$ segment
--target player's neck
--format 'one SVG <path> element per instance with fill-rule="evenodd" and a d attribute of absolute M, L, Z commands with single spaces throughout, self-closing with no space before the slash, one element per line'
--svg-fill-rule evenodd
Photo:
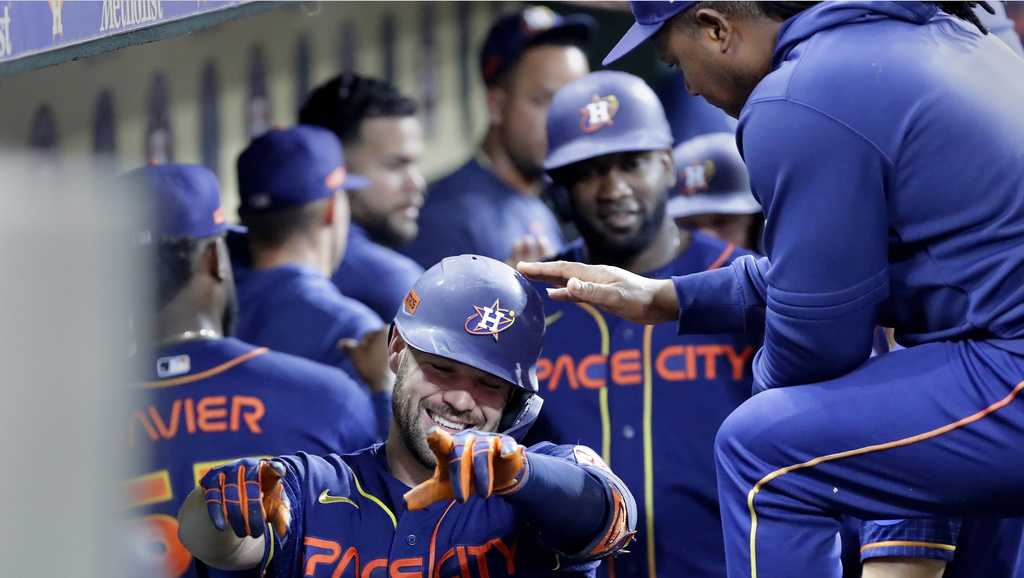
<path fill-rule="evenodd" d="M 644 249 L 626 258 L 616 258 L 601 254 L 588 248 L 588 262 L 594 264 L 613 265 L 638 274 L 645 274 L 659 269 L 669 264 L 688 247 L 691 241 L 691 236 L 689 232 L 679 229 L 671 218 L 666 217 L 651 241 Z"/>
<path fill-rule="evenodd" d="M 541 193 L 542 183 L 540 176 L 533 178 L 523 174 L 516 166 L 501 143 L 497 131 L 493 128 L 488 131 L 480 148 L 477 158 L 480 163 L 495 174 L 498 178 L 509 186 L 522 194 L 530 196 L 537 196 Z"/>
<path fill-rule="evenodd" d="M 388 465 L 391 475 L 407 486 L 413 487 L 432 477 L 433 471 L 423 466 L 404 445 L 398 433 L 398 425 L 392 421 L 385 446 Z"/>
<path fill-rule="evenodd" d="M 163 309 L 157 319 L 155 341 L 159 345 L 164 345 L 197 339 L 216 339 L 223 336 L 223 325 L 218 321 L 219 317 L 197 310 L 188 311 L 176 306 L 172 303 Z"/>
<path fill-rule="evenodd" d="M 276 248 L 252 247 L 252 269 L 257 270 L 265 270 L 290 265 L 299 265 L 316 271 L 327 277 L 332 273 L 328 264 L 329 258 L 315 240 L 297 237 Z"/>

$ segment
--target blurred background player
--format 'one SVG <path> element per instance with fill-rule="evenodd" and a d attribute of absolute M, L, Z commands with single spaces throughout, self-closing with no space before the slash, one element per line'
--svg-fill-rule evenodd
<path fill-rule="evenodd" d="M 548 325 L 539 376 L 546 407 L 531 435 L 558 443 L 583 443 L 599 449 L 637 497 L 641 514 L 640 532 L 630 552 L 608 562 L 606 575 L 625 577 L 685 576 L 695 578 L 724 576 L 725 568 L 712 448 L 717 427 L 751 392 L 750 362 L 758 340 L 740 335 L 678 336 L 671 326 L 644 326 L 603 314 L 592 307 L 546 301 Z M 641 79 L 622 72 L 600 71 L 566 85 L 555 96 L 547 119 L 549 148 L 544 167 L 569 196 L 564 205 L 583 238 L 569 245 L 559 259 L 617 266 L 658 278 L 718 268 L 744 253 L 734 245 L 697 231 L 678 228 L 665 209 L 676 182 L 670 127 L 655 93 Z"/>
<path fill-rule="evenodd" d="M 252 268 L 238 280 L 239 308 L 238 337 L 246 341 L 343 369 L 366 384 L 372 393 L 382 428 L 388 421 L 391 376 L 386 367 L 386 338 L 382 320 L 367 306 L 341 294 L 329 279 L 343 258 L 348 237 L 349 209 L 345 189 L 366 187 L 366 179 L 346 172 L 341 146 L 334 134 L 323 128 L 300 125 L 292 128 L 271 130 L 253 140 L 237 159 L 240 219 L 246 227 Z"/>
<path fill-rule="evenodd" d="M 408 289 L 424 271 L 417 263 L 394 250 L 417 237 L 419 213 L 424 201 L 425 180 L 418 166 L 424 151 L 423 133 L 415 101 L 400 92 L 388 82 L 351 73 L 344 73 L 320 85 L 311 92 L 299 113 L 299 123 L 320 126 L 332 131 L 342 142 L 348 169 L 366 179 L 366 188 L 348 189 L 348 195 L 352 218 L 344 258 L 331 279 L 343 294 L 364 303 L 383 319 L 392 319 Z"/>
<path fill-rule="evenodd" d="M 145 394 L 129 418 L 128 445 L 147 457 L 127 485 L 134 504 L 133 514 L 142 517 L 160 546 L 168 577 L 195 576 L 190 554 L 178 541 L 176 515 L 184 499 L 209 467 L 248 456 L 265 456 L 297 451 L 334 452 L 352 451 L 370 445 L 378 433 L 368 395 L 343 372 L 301 358 L 256 347 L 230 337 L 235 311 L 235 290 L 223 234 L 228 230 L 221 207 L 216 177 L 206 168 L 193 165 L 165 165 L 140 168 L 127 176 L 151 194 L 158 216 L 154 228 L 143 233 L 157 260 L 156 304 L 158 309 L 148 381 L 143 384 Z"/>
<path fill-rule="evenodd" d="M 760 205 L 752 194 L 746 169 L 735 143 L 735 135 L 730 132 L 717 132 L 694 137 L 676 146 L 673 153 L 677 175 L 676 187 L 667 204 L 668 213 L 680 227 L 690 230 L 697 230 L 743 248 L 754 250 L 758 248 L 763 217 Z"/>
<path fill-rule="evenodd" d="M 389 576 L 592 576 L 598 559 L 615 554 L 630 541 L 636 522 L 635 503 L 627 488 L 588 447 L 542 443 L 525 450 L 517 442 L 529 428 L 541 407 L 535 371 L 544 332 L 544 313 L 540 296 L 523 277 L 503 263 L 480 256 L 464 255 L 446 259 L 423 274 L 394 319 L 388 360 L 396 375 L 393 422 L 387 443 L 347 456 L 298 454 L 269 461 L 248 460 L 210 472 L 181 509 L 182 537 L 198 557 L 219 568 L 254 568 L 262 559 L 271 576 L 343 576 L 350 567 L 363 577 L 387 570 Z M 272 536 L 283 541 L 270 548 Z"/>
<path fill-rule="evenodd" d="M 557 220 L 540 196 L 544 187 L 545 116 L 552 97 L 561 86 L 586 74 L 590 69 L 582 47 L 588 42 L 594 27 L 592 19 L 584 15 L 560 16 L 542 6 L 533 6 L 501 18 L 490 30 L 481 52 L 481 72 L 486 88 L 489 129 L 477 154 L 454 172 L 431 185 L 421 214 L 419 238 L 402 250 L 426 268 L 448 256 L 463 253 L 475 253 L 501 260 L 548 257 L 561 247 L 562 237 Z"/>

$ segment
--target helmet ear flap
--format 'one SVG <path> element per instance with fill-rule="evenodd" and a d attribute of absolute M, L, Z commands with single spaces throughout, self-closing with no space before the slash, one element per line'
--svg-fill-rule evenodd
<path fill-rule="evenodd" d="M 544 400 L 540 395 L 515 387 L 507 404 L 498 428 L 499 433 L 511 436 L 518 441 L 522 441 L 535 421 L 540 412 Z"/>

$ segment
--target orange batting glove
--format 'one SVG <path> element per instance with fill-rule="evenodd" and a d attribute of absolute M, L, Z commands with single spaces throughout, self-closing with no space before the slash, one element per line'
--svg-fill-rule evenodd
<path fill-rule="evenodd" d="M 525 450 L 512 437 L 501 434 L 468 430 L 452 435 L 437 427 L 428 431 L 427 442 L 438 460 L 433 477 L 410 490 L 404 496 L 408 509 L 413 511 L 423 509 L 438 501 L 454 499 L 464 504 L 472 495 L 487 499 L 494 495 L 507 495 L 520 489 L 528 477 L 529 465 Z"/>

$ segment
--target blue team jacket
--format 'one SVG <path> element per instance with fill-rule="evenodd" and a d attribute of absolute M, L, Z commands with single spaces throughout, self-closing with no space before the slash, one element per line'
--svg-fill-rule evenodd
<path fill-rule="evenodd" d="M 987 339 L 1024 354 L 1024 222 L 1024 61 L 994 35 L 982 36 L 973 26 L 919 2 L 830 2 L 817 5 L 785 22 L 779 32 L 770 73 L 758 84 L 741 112 L 737 138 L 751 176 L 752 188 L 766 211 L 766 258 L 743 257 L 729 268 L 674 279 L 680 302 L 680 331 L 710 333 L 764 328 L 764 344 L 754 360 L 754 380 L 759 387 L 785 386 L 831 379 L 854 369 L 869 356 L 874 325 L 895 326 L 897 338 L 904 345 L 956 339 Z"/>
<path fill-rule="evenodd" d="M 156 351 L 140 395 L 133 396 L 127 431 L 127 449 L 146 457 L 132 462 L 136 469 L 126 486 L 131 514 L 150 528 L 155 550 L 161 552 L 168 577 L 195 576 L 191 557 L 177 539 L 177 513 L 184 499 L 209 468 L 244 457 L 265 457 L 305 450 L 319 453 L 352 451 L 372 445 L 377 429 L 369 396 L 341 371 L 289 355 L 258 348 L 233 338 L 181 342 Z"/>
<path fill-rule="evenodd" d="M 322 275 L 299 265 L 288 265 L 265 270 L 248 270 L 238 280 L 239 318 L 235 334 L 245 341 L 345 369 L 352 375 L 356 375 L 348 366 L 347 357 L 338 346 L 339 340 L 345 338 L 360 339 L 366 332 L 382 327 L 381 319 L 362 303 L 343 295 Z"/>
<path fill-rule="evenodd" d="M 420 230 L 417 239 L 401 250 L 426 269 L 449 256 L 469 253 L 483 255 L 502 261 L 509 258 L 514 242 L 529 234 L 546 237 L 557 251 L 564 241 L 556 218 L 540 198 L 524 195 L 502 181 L 491 171 L 472 158 L 459 169 L 431 185 L 419 221 Z"/>
<path fill-rule="evenodd" d="M 364 304 L 374 311 L 381 319 L 389 321 L 393 319 L 407 292 L 423 272 L 423 268 L 407 257 L 370 239 L 365 229 L 353 222 L 350 226 L 346 250 L 344 259 L 332 277 L 332 281 L 343 294 Z"/>

